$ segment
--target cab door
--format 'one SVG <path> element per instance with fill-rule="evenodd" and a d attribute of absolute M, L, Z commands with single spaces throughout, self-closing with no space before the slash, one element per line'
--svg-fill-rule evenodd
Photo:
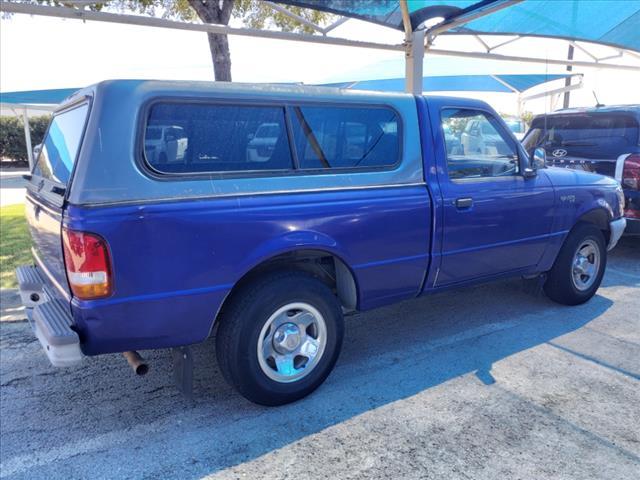
<path fill-rule="evenodd" d="M 523 177 L 524 153 L 501 119 L 492 111 L 482 104 L 466 101 L 464 107 L 448 107 L 446 99 L 430 99 L 429 109 L 434 135 L 437 150 L 438 174 L 443 205 L 441 256 L 440 266 L 433 288 L 476 280 L 501 274 L 523 272 L 534 269 L 543 254 L 552 227 L 554 200 L 553 188 L 543 170 L 532 178 Z M 482 137 L 473 143 L 456 141 L 456 137 L 466 131 L 470 121 Z M 443 130 L 452 131 L 453 135 L 443 136 Z M 447 145 L 453 141 L 456 145 Z"/>

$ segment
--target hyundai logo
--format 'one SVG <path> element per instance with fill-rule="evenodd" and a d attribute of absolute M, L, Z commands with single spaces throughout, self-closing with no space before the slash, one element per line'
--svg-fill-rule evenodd
<path fill-rule="evenodd" d="M 567 150 L 563 149 L 556 149 L 552 151 L 552 155 L 557 158 L 563 157 L 567 155 Z"/>

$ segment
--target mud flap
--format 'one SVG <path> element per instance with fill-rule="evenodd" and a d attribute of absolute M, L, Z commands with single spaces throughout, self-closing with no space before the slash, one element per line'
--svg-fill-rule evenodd
<path fill-rule="evenodd" d="M 181 393 L 189 400 L 193 400 L 193 355 L 190 348 L 187 345 L 182 347 L 172 348 L 172 352 L 174 373 L 174 379 L 176 386 Z"/>

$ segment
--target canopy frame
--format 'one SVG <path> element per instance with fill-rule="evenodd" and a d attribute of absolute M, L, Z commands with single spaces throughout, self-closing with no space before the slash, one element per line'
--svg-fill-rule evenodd
<path fill-rule="evenodd" d="M 404 42 L 400 44 L 392 44 L 348 39 L 328 35 L 332 30 L 349 19 L 345 16 L 327 27 L 322 27 L 306 20 L 274 2 L 267 2 L 271 7 L 302 22 L 322 35 L 316 35 L 270 30 L 232 27 L 224 25 L 184 22 L 152 17 L 87 10 L 62 6 L 54 6 L 12 2 L 7 0 L 0 0 L 0 11 L 8 13 L 16 13 L 105 22 L 242 36 L 298 41 L 313 43 L 403 52 L 405 56 L 406 91 L 416 94 L 421 94 L 424 53 L 456 57 L 539 63 L 550 65 L 558 65 L 640 71 L 640 66 L 606 63 L 602 61 L 617 57 L 617 55 L 598 58 L 589 53 L 593 61 L 578 61 L 567 59 L 550 59 L 535 57 L 504 55 L 493 53 L 498 48 L 523 38 L 528 38 L 532 36 L 521 35 L 501 43 L 483 52 L 473 52 L 454 50 L 446 50 L 433 48 L 435 37 L 467 23 L 514 5 L 525 0 L 496 0 L 474 10 L 463 12 L 443 22 L 428 28 L 420 27 L 413 29 L 406 0 L 399 0 L 405 34 Z M 100 3 L 95 1 L 71 0 L 73 4 L 81 8 L 94 3 Z M 640 54 L 615 47 L 616 52 L 622 55 L 628 53 L 640 59 Z M 580 45 L 577 49 L 584 50 L 584 46 L 576 43 L 573 39 L 568 41 Z M 475 35 L 482 43 L 487 44 L 478 34 Z"/>

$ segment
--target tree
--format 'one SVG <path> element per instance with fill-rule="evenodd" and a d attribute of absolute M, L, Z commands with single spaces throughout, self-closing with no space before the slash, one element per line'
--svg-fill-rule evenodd
<path fill-rule="evenodd" d="M 267 26 L 274 26 L 284 31 L 314 33 L 312 28 L 282 13 L 274 11 L 268 4 L 258 0 L 117 0 L 112 2 L 93 5 L 92 9 L 114 8 L 123 11 L 135 11 L 146 14 L 184 21 L 193 21 L 198 19 L 204 23 L 224 25 L 228 25 L 232 17 L 242 19 L 245 24 L 253 28 L 263 28 Z M 213 65 L 215 79 L 219 81 L 231 81 L 231 58 L 227 34 L 207 33 Z M 323 12 L 290 6 L 288 10 L 316 24 L 324 24 L 331 20 L 333 16 Z"/>
<path fill-rule="evenodd" d="M 524 121 L 528 129 L 531 125 L 532 121 L 534 117 L 534 114 L 530 111 L 523 111 L 521 114 L 520 118 Z"/>
<path fill-rule="evenodd" d="M 23 121 L 17 117 L 13 116 L 0 116 L 0 159 L 8 159 L 26 163 L 28 157 L 25 138 Z M 32 144 L 34 147 L 42 141 L 50 120 L 50 115 L 43 115 L 29 118 L 30 129 Z"/>

